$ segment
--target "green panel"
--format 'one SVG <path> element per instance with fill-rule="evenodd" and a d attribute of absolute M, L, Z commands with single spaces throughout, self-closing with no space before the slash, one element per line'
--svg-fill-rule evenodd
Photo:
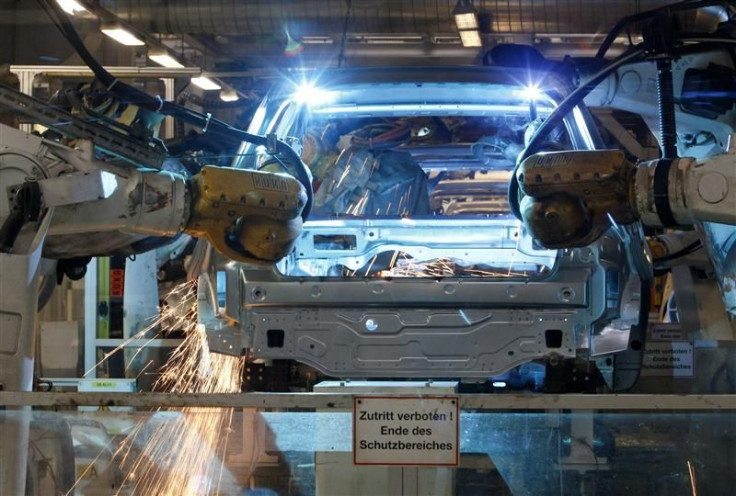
<path fill-rule="evenodd" d="M 98 279 L 97 292 L 98 297 L 97 328 L 97 339 L 108 339 L 110 335 L 110 261 L 109 257 L 98 257 L 98 268 L 97 275 Z"/>

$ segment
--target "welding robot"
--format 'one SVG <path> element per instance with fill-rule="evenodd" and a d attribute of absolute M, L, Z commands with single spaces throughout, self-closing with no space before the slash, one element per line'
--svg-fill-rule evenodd
<path fill-rule="evenodd" d="M 78 258 L 102 255 L 141 237 L 173 238 L 184 233 L 208 240 L 216 250 L 229 259 L 245 263 L 272 264 L 289 253 L 311 208 L 312 191 L 310 173 L 293 147 L 273 136 L 253 136 L 206 115 L 148 95 L 117 81 L 86 53 L 82 57 L 105 87 L 110 88 L 121 101 L 132 101 L 150 113 L 173 116 L 206 132 L 261 144 L 282 166 L 283 173 L 207 166 L 191 177 L 180 172 L 161 170 L 148 155 L 151 147 L 121 147 L 104 126 L 77 122 L 80 118 L 70 115 L 52 117 L 66 123 L 61 132 L 76 134 L 74 147 L 0 125 L 0 382 L 0 391 L 32 391 L 36 319 L 41 277 L 47 270 L 54 243 L 72 243 Z M 675 155 L 671 86 L 667 81 L 667 46 L 651 46 L 649 50 L 662 75 L 661 101 L 663 158 L 635 164 L 626 160 L 622 152 L 613 150 L 549 152 L 536 153 L 536 146 L 609 72 L 580 86 L 546 120 L 521 156 L 509 189 L 511 209 L 544 247 L 565 248 L 590 244 L 615 224 L 633 224 L 680 229 L 700 224 L 712 239 L 710 251 L 728 307 L 733 309 L 736 296 L 736 236 L 732 227 L 722 231 L 707 226 L 736 225 L 736 135 L 731 137 L 727 153 L 700 160 Z M 0 437 L 3 441 L 0 465 L 0 494 L 20 494 L 24 491 L 30 410 L 3 411 L 0 421 Z M 3 104 L 28 114 L 41 103 L 3 87 Z M 108 245 L 87 241 L 107 237 Z M 100 160 L 100 152 L 114 160 Z M 67 275 L 79 267 L 70 267 Z"/>
<path fill-rule="evenodd" d="M 33 380 L 36 319 L 40 282 L 45 270 L 44 246 L 47 239 L 77 240 L 77 255 L 97 256 L 106 254 L 98 244 L 84 243 L 89 237 L 106 233 L 113 239 L 120 233 L 171 238 L 184 233 L 207 240 L 223 255 L 233 260 L 258 264 L 272 263 L 287 255 L 300 231 L 309 196 L 304 185 L 289 174 L 207 166 L 192 177 L 162 170 L 121 167 L 97 160 L 93 157 L 91 142 L 79 142 L 75 149 L 0 124 L 0 295 L 0 391 L 31 391 Z M 15 417 L 19 427 L 7 411 L 0 422 L 0 437 L 5 445 L 27 446 L 29 414 Z M 7 486 L 16 474 L 25 474 L 23 450 L 18 450 L 13 459 L 3 459 L 0 465 L 0 494 L 19 494 L 19 486 Z"/>
<path fill-rule="evenodd" d="M 94 159 L 91 141 L 79 141 L 75 149 L 0 124 L 0 295 L 0 386 L 3 391 L 28 391 L 32 390 L 35 331 L 39 286 L 44 264 L 43 253 L 46 236 L 84 237 L 90 233 L 129 233 L 170 238 L 185 233 L 208 240 L 224 257 L 245 263 L 270 264 L 288 254 L 301 230 L 309 187 L 290 174 L 208 166 L 192 177 L 162 170 L 127 168 Z M 647 226 L 680 228 L 705 222 L 736 225 L 736 135 L 732 136 L 728 152 L 700 162 L 691 158 L 662 159 L 632 164 L 617 150 L 536 153 L 521 162 L 516 173 L 520 217 L 539 243 L 552 249 L 589 245 L 615 224 L 639 222 Z M 29 414 L 12 417 L 6 412 L 0 428 L 4 445 L 27 446 Z M 712 255 L 723 269 L 723 292 L 733 291 L 736 244 L 732 231 L 727 243 L 712 245 L 721 251 Z M 20 449 L 13 460 L 2 460 L 3 485 L 19 481 L 16 475 L 25 473 L 25 459 Z M 15 494 L 20 486 L 2 485 L 2 494 Z M 96 245 L 89 245 L 88 255 L 104 255 Z"/>
<path fill-rule="evenodd" d="M 165 158 L 156 159 L 156 143 L 132 139 L 107 126 L 91 122 L 6 87 L 0 87 L 4 106 L 37 122 L 42 122 L 65 139 L 47 139 L 0 124 L 0 336 L 0 391 L 32 391 L 39 288 L 43 277 L 82 278 L 89 257 L 128 251 L 135 253 L 136 243 L 152 239 L 166 242 L 183 234 L 205 239 L 227 258 L 250 264 L 271 264 L 288 254 L 311 207 L 311 175 L 297 153 L 287 144 L 275 138 L 250 135 L 216 119 L 152 97 L 120 82 L 118 91 L 121 101 L 134 101 L 143 125 L 154 121 L 149 115 L 167 113 L 219 137 L 228 136 L 262 145 L 288 173 L 205 166 L 193 175 L 164 169 Z M 31 416 L 28 407 L 0 412 L 0 438 L 4 444 L 0 454 L 0 494 L 23 494 L 26 477 L 26 460 Z M 100 80 L 115 80 L 99 65 L 90 64 Z"/>

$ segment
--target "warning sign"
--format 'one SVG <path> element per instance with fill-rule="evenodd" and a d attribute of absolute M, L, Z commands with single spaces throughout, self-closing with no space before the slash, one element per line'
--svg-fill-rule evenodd
<path fill-rule="evenodd" d="M 459 401 L 457 396 L 415 397 L 359 397 L 354 398 L 353 435 L 354 465 L 433 465 L 456 466 L 459 461 L 458 430 L 459 424 Z"/>
<path fill-rule="evenodd" d="M 687 339 L 683 330 L 679 323 L 650 323 L 648 326 L 648 341 L 667 341 L 678 340 L 682 341 Z"/>
<path fill-rule="evenodd" d="M 110 269 L 110 296 L 120 297 L 124 297 L 124 289 L 125 271 L 122 269 Z"/>
<path fill-rule="evenodd" d="M 693 377 L 694 367 L 694 362 L 693 343 L 686 341 L 652 342 L 647 342 L 642 365 L 642 376 L 649 376 Z"/>

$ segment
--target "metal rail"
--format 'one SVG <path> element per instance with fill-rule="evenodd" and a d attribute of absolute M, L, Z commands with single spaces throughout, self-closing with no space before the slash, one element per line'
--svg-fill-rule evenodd
<path fill-rule="evenodd" d="M 201 69 L 196 67 L 176 68 L 154 67 L 117 66 L 105 66 L 106 70 L 115 77 L 142 77 L 165 78 L 174 77 L 197 76 L 202 74 Z M 95 77 L 93 71 L 87 66 L 79 66 L 57 65 L 53 66 L 45 65 L 10 65 L 10 72 L 17 74 L 25 72 L 32 73 L 35 75 L 42 74 L 47 75 L 76 77 L 83 76 Z"/>
<path fill-rule="evenodd" d="M 36 407 L 123 406 L 142 408 L 182 408 L 186 407 L 320 409 L 325 410 L 337 410 L 352 409 L 354 396 L 371 396 L 371 394 L 299 393 L 179 394 L 169 393 L 79 393 L 47 392 L 0 392 L 0 407 L 32 406 Z M 565 395 L 525 394 L 459 394 L 462 410 L 508 411 L 545 410 L 653 411 L 736 411 L 736 395 L 652 395 L 648 394 L 598 395 L 569 394 Z M 402 396 L 402 394 L 377 394 L 381 396 Z"/>
<path fill-rule="evenodd" d="M 147 146 L 135 139 L 100 125 L 75 116 L 63 110 L 55 108 L 47 103 L 27 95 L 10 87 L 0 85 L 0 106 L 6 107 L 13 112 L 24 116 L 65 136 L 77 139 L 89 139 L 102 150 L 137 165 L 144 164 L 159 169 L 166 157 L 164 150 L 160 147 Z"/>

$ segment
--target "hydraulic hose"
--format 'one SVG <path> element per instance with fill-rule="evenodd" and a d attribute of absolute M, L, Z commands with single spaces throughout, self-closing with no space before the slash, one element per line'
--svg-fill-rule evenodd
<path fill-rule="evenodd" d="M 677 157 L 677 142 L 675 112 L 675 105 L 673 83 L 673 77 L 671 67 L 671 59 L 667 58 L 661 58 L 656 60 L 657 72 L 657 87 L 658 107 L 662 153 L 662 158 L 669 159 Z"/>
<path fill-rule="evenodd" d="M 609 32 L 600 47 L 595 58 L 603 58 L 623 29 L 634 23 L 649 19 L 661 13 L 672 13 L 701 8 L 716 5 L 722 5 L 728 3 L 724 0 L 704 0 L 700 1 L 685 1 L 625 17 L 619 20 Z"/>
<path fill-rule="evenodd" d="M 508 198 L 511 211 L 517 219 L 521 220 L 518 195 L 519 191 L 518 181 L 516 177 L 516 171 L 521 163 L 532 154 L 533 154 L 550 132 L 563 121 L 567 114 L 580 104 L 587 95 L 599 84 L 618 68 L 634 61 L 641 57 L 645 53 L 643 48 L 637 48 L 632 51 L 626 53 L 617 58 L 594 75 L 585 83 L 576 89 L 565 98 L 539 127 L 518 159 L 509 183 Z"/>
<path fill-rule="evenodd" d="M 77 53 L 109 91 L 128 102 L 151 111 L 174 117 L 200 129 L 204 132 L 225 136 L 267 147 L 294 167 L 297 177 L 307 191 L 307 199 L 301 216 L 305 221 L 311 211 L 313 200 L 313 192 L 309 170 L 300 157 L 288 144 L 280 140 L 269 143 L 267 137 L 249 133 L 236 128 L 207 114 L 203 114 L 178 104 L 155 97 L 122 82 L 109 73 L 89 52 L 68 18 L 54 0 L 38 0 L 53 22 L 73 47 Z"/>

